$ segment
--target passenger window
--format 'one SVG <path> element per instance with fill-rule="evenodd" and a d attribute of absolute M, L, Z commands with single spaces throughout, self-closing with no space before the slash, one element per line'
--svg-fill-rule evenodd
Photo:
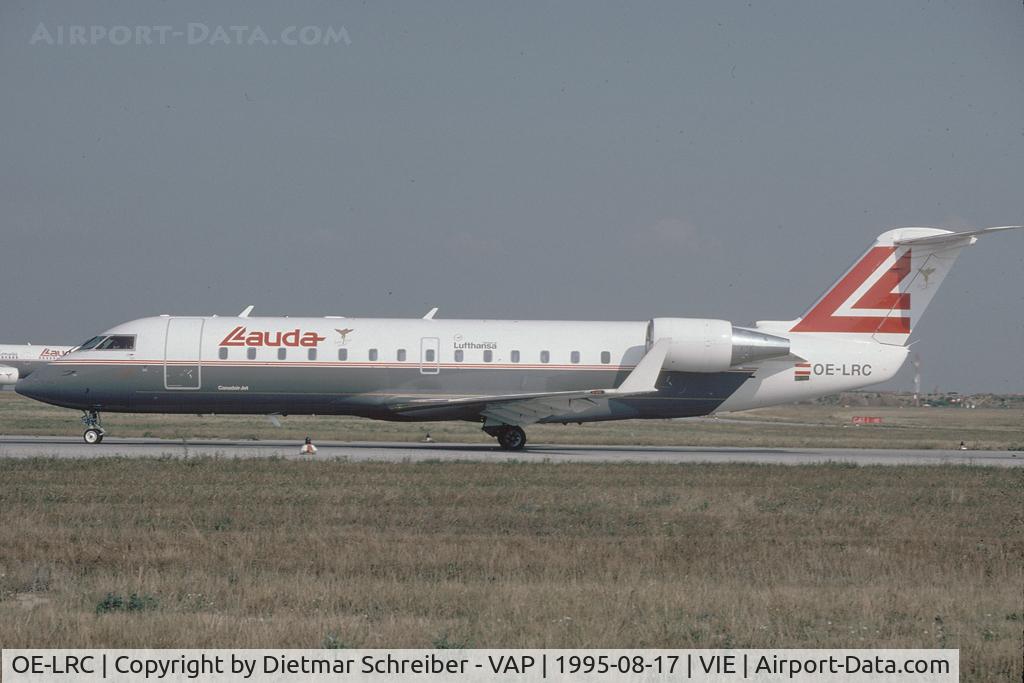
<path fill-rule="evenodd" d="M 228 347 L 220 347 L 218 353 L 219 358 L 222 360 L 226 360 L 228 357 Z"/>
<path fill-rule="evenodd" d="M 247 358 L 250 360 L 255 360 L 257 353 L 257 349 L 253 347 L 249 347 L 247 350 Z"/>
<path fill-rule="evenodd" d="M 550 359 L 550 352 L 546 350 L 540 351 L 540 359 L 541 363 L 549 363 Z"/>
<path fill-rule="evenodd" d="M 454 360 L 461 363 L 464 359 L 464 351 L 461 349 L 459 349 L 454 351 Z"/>
<path fill-rule="evenodd" d="M 98 350 L 134 350 L 135 346 L 135 335 L 114 335 L 108 337 L 95 347 Z"/>
<path fill-rule="evenodd" d="M 407 361 L 406 360 L 407 355 L 405 349 L 399 349 L 397 352 L 397 360 L 401 362 Z"/>
<path fill-rule="evenodd" d="M 611 359 L 611 355 L 609 351 L 601 351 L 601 364 L 609 364 Z"/>
<path fill-rule="evenodd" d="M 488 363 L 492 362 L 493 358 L 493 350 L 485 350 L 483 354 L 483 358 L 484 362 Z"/>
<path fill-rule="evenodd" d="M 435 362 L 435 358 L 436 354 L 434 349 L 427 349 L 425 352 L 425 358 L 426 362 Z"/>
<path fill-rule="evenodd" d="M 285 360 L 287 356 L 287 349 L 283 347 L 280 347 L 277 352 L 277 356 L 279 360 Z"/>
<path fill-rule="evenodd" d="M 512 363 L 520 363 L 520 352 L 517 350 L 512 350 L 510 354 L 510 358 Z"/>
<path fill-rule="evenodd" d="M 348 351 L 345 347 L 338 350 L 338 359 L 341 361 L 346 361 L 348 357 Z"/>
<path fill-rule="evenodd" d="M 374 348 L 369 350 L 369 359 L 370 361 L 374 361 L 378 360 L 378 349 Z"/>
<path fill-rule="evenodd" d="M 570 355 L 570 359 L 571 363 L 576 364 L 580 362 L 580 351 L 572 351 Z"/>
<path fill-rule="evenodd" d="M 315 348 L 309 348 L 308 351 L 308 360 L 313 361 L 317 359 L 317 349 Z"/>

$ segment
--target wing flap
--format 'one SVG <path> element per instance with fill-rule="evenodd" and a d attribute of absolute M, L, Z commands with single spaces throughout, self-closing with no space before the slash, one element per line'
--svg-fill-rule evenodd
<path fill-rule="evenodd" d="M 599 400 L 653 393 L 657 391 L 656 382 L 671 343 L 670 339 L 660 339 L 651 348 L 618 388 L 485 396 L 445 399 L 417 399 L 393 405 L 391 409 L 403 414 L 448 407 L 479 408 L 479 412 L 490 422 L 517 425 L 531 424 L 549 417 L 585 410 L 597 404 Z"/>
<path fill-rule="evenodd" d="M 548 400 L 564 400 L 568 399 L 600 397 L 619 394 L 616 389 L 592 389 L 577 391 L 549 392 L 524 394 L 487 395 L 448 399 L 413 399 L 405 402 L 393 404 L 391 408 L 397 412 L 405 413 L 420 410 L 434 409 L 439 407 L 482 406 L 493 404 Z"/>

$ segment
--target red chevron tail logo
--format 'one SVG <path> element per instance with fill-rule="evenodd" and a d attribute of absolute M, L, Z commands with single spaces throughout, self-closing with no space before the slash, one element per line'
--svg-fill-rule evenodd
<path fill-rule="evenodd" d="M 902 255 L 896 256 L 897 246 L 875 246 L 790 330 L 796 332 L 875 333 L 910 334 L 910 293 L 896 291 L 911 271 L 911 251 L 908 247 Z"/>

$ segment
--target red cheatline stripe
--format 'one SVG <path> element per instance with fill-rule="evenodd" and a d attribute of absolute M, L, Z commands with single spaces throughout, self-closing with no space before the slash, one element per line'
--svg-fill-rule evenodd
<path fill-rule="evenodd" d="M 292 368 L 315 369 L 367 368 L 372 369 L 417 369 L 422 366 L 416 362 L 401 363 L 389 362 L 292 361 L 204 360 L 200 362 L 195 361 L 131 360 L 98 360 L 76 359 L 50 363 L 50 365 L 77 366 L 106 366 L 131 365 L 159 367 L 164 366 L 191 366 L 200 365 L 204 368 L 270 368 L 285 369 Z M 560 371 L 612 371 L 619 372 L 632 370 L 635 366 L 620 365 L 544 364 L 501 364 L 441 363 L 440 365 L 427 363 L 421 367 L 431 370 L 438 368 L 442 370 L 537 370 Z M 749 370 L 737 369 L 729 369 L 722 372 L 728 373 L 751 374 Z"/>
<path fill-rule="evenodd" d="M 413 361 L 404 363 L 391 361 L 374 362 L 356 361 L 270 361 L 241 359 L 235 360 L 175 360 L 165 361 L 161 359 L 147 360 L 114 360 L 72 359 L 53 363 L 67 366 L 84 365 L 141 365 L 152 366 L 175 365 L 213 367 L 265 367 L 288 368 L 379 368 L 412 369 L 421 368 L 421 363 Z M 518 364 L 496 363 L 423 363 L 422 367 L 430 369 L 438 367 L 445 369 L 511 369 L 534 370 L 538 369 L 557 370 L 606 370 L 619 371 L 632 370 L 635 366 L 605 364 L 597 365 L 573 364 L 534 364 L 522 363 Z"/>

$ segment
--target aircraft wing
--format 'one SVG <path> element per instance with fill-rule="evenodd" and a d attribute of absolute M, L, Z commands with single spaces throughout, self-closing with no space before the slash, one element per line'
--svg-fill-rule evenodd
<path fill-rule="evenodd" d="M 392 405 L 392 409 L 402 414 L 413 414 L 420 411 L 435 410 L 441 408 L 476 408 L 480 414 L 497 423 L 516 425 L 531 424 L 552 416 L 582 411 L 596 404 L 598 399 L 619 398 L 656 392 L 655 385 L 671 342 L 668 338 L 657 341 L 618 388 L 465 397 L 449 399 L 414 399 L 407 402 Z"/>
<path fill-rule="evenodd" d="M 417 413 L 446 408 L 461 408 L 478 413 L 498 423 L 517 425 L 531 424 L 548 417 L 585 409 L 596 404 L 597 399 L 628 396 L 650 392 L 619 392 L 613 389 L 595 389 L 584 391 L 572 391 L 525 394 L 480 396 L 452 399 L 418 399 L 392 405 L 392 409 L 401 414 L 411 416 Z"/>

